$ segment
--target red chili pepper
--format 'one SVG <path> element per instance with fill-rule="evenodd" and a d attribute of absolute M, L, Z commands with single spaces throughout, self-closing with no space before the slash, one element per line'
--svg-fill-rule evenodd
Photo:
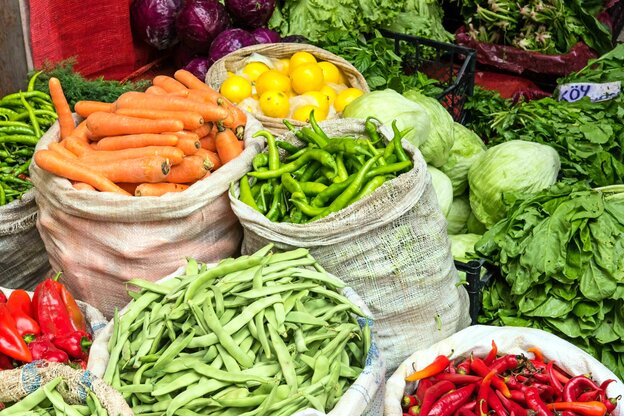
<path fill-rule="evenodd" d="M 50 335 L 41 335 L 31 342 L 28 345 L 34 360 L 44 360 L 52 362 L 65 363 L 69 362 L 69 357 L 65 352 L 58 349 L 52 344 Z"/>
<path fill-rule="evenodd" d="M 38 320 L 43 333 L 52 335 L 53 337 L 69 334 L 75 331 L 72 324 L 69 313 L 63 302 L 61 295 L 58 289 L 58 283 L 51 279 L 47 279 L 39 285 L 37 289 L 40 289 L 40 293 L 37 306 Z"/>
<path fill-rule="evenodd" d="M 454 389 L 455 389 L 455 385 L 449 381 L 440 381 L 432 386 L 426 391 L 422 402 L 420 411 L 423 416 L 426 416 L 432 408 L 434 404 L 440 397 Z"/>
<path fill-rule="evenodd" d="M 2 353 L 0 353 L 0 370 L 5 370 L 14 368 L 11 358 L 6 355 Z"/>
<path fill-rule="evenodd" d="M 564 402 L 573 402 L 577 400 L 578 396 L 582 393 L 587 390 L 599 390 L 600 386 L 596 385 L 593 381 L 584 375 L 580 375 L 572 378 L 568 381 L 563 388 L 563 392 L 562 397 Z"/>
<path fill-rule="evenodd" d="M 38 335 L 40 332 L 40 328 L 37 322 L 33 319 L 31 314 L 32 310 L 31 301 L 28 293 L 22 290 L 16 290 L 11 293 L 6 305 L 15 321 L 18 332 L 22 337 L 29 335 Z"/>
<path fill-rule="evenodd" d="M 62 283 L 60 286 L 60 291 L 63 302 L 68 312 L 73 326 L 76 331 L 86 331 L 87 329 L 86 320 L 75 299 L 65 286 Z"/>
<path fill-rule="evenodd" d="M 470 373 L 470 369 L 471 357 L 469 356 L 457 366 L 457 373 L 462 374 L 468 374 Z"/>
<path fill-rule="evenodd" d="M 3 291 L 1 289 L 0 292 L 0 304 L 6 303 L 7 302 L 7 298 Z"/>
<path fill-rule="evenodd" d="M 460 409 L 464 409 L 472 411 L 476 409 L 477 404 L 476 400 L 475 400 L 467 402 L 463 405 L 462 405 Z"/>
<path fill-rule="evenodd" d="M 617 405 L 618 399 L 621 397 L 608 399 L 606 392 L 608 385 L 616 380 L 609 379 L 601 383 L 598 398 L 607 408 L 607 411 L 610 413 L 614 411 Z"/>
<path fill-rule="evenodd" d="M 404 395 L 401 401 L 401 405 L 403 410 L 406 410 L 415 405 L 418 403 L 415 396 L 411 395 Z"/>
<path fill-rule="evenodd" d="M 506 371 L 515 369 L 522 364 L 523 357 L 518 358 L 518 356 L 509 354 L 498 359 L 493 362 L 490 368 L 496 370 L 498 374 L 502 374 Z"/>
<path fill-rule="evenodd" d="M 490 368 L 478 357 L 473 357 L 471 364 L 471 370 L 478 375 L 483 377 L 487 376 L 490 371 L 496 369 Z M 509 389 L 503 380 L 497 377 L 493 377 L 491 381 L 492 386 L 499 390 L 507 397 L 512 397 Z"/>
<path fill-rule="evenodd" d="M 552 403 L 547 405 L 548 409 L 555 410 L 559 411 L 564 410 L 572 411 L 581 415 L 586 416 L 604 416 L 607 412 L 607 407 L 603 403 L 596 401 L 590 402 L 562 402 Z"/>
<path fill-rule="evenodd" d="M 525 392 L 525 400 L 528 407 L 532 410 L 537 412 L 537 416 L 553 416 L 552 412 L 548 408 L 544 402 L 540 397 L 540 393 L 536 388 L 532 387 L 528 387 Z"/>
<path fill-rule="evenodd" d="M 410 407 L 407 414 L 410 416 L 419 416 L 420 414 L 420 406 L 416 405 L 411 407 Z"/>
<path fill-rule="evenodd" d="M 571 377 L 566 373 L 562 370 L 556 366 L 553 370 L 553 372 L 557 379 L 564 385 L 569 381 Z"/>
<path fill-rule="evenodd" d="M 527 416 L 527 410 L 514 401 L 507 398 L 499 391 L 495 391 L 495 393 L 500 400 L 504 406 L 511 414 L 515 414 L 517 416 Z M 524 404 L 524 396 L 522 402 Z"/>
<path fill-rule="evenodd" d="M 488 386 L 488 397 L 487 399 L 489 407 L 499 416 L 506 416 L 508 412 L 503 405 L 501 401 L 493 390 Z"/>
<path fill-rule="evenodd" d="M 520 404 L 524 404 L 525 400 L 524 399 L 524 393 L 520 390 L 511 390 L 511 395 L 510 399 Z"/>
<path fill-rule="evenodd" d="M 559 381 L 554 374 L 554 367 L 555 361 L 551 360 L 547 365 L 546 370 L 547 376 L 548 374 L 550 384 L 558 394 L 562 394 L 563 390 L 563 387 Z"/>
<path fill-rule="evenodd" d="M 32 356 L 25 342 L 17 330 L 16 323 L 9 310 L 6 304 L 0 304 L 0 351 L 10 357 L 19 361 L 28 362 L 32 362 Z"/>
<path fill-rule="evenodd" d="M 408 382 L 416 381 L 432 376 L 436 375 L 442 372 L 448 366 L 450 362 L 447 356 L 441 355 L 436 357 L 432 363 L 424 368 L 420 370 L 415 372 L 409 376 L 405 380 Z"/>
<path fill-rule="evenodd" d="M 535 373 L 530 376 L 533 378 L 533 379 L 541 383 L 551 383 L 551 379 L 550 378 L 547 374 L 541 373 Z"/>
<path fill-rule="evenodd" d="M 416 390 L 416 394 L 415 394 L 418 401 L 418 403 L 422 403 L 424 396 L 426 392 L 434 383 L 433 381 L 429 379 L 425 379 L 420 381 Z"/>
<path fill-rule="evenodd" d="M 448 368 L 448 373 L 451 374 L 456 374 L 457 372 L 456 366 L 455 364 L 455 360 L 450 360 Z"/>
<path fill-rule="evenodd" d="M 455 414 L 455 416 L 478 416 L 472 411 L 464 408 L 460 408 Z"/>
<path fill-rule="evenodd" d="M 486 416 L 488 413 L 488 399 L 491 381 L 495 377 L 496 373 L 493 369 L 484 377 L 480 384 L 478 393 L 477 398 L 477 405 L 480 416 Z"/>
<path fill-rule="evenodd" d="M 494 340 L 492 340 L 491 345 L 492 347 L 489 353 L 483 361 L 484 361 L 486 365 L 490 365 L 496 358 L 498 350 L 497 351 L 497 346 Z"/>
<path fill-rule="evenodd" d="M 588 402 L 592 401 L 599 400 L 600 396 L 600 390 L 591 390 L 593 391 L 588 391 L 583 393 L 579 395 L 576 401 L 583 402 Z"/>
<path fill-rule="evenodd" d="M 58 348 L 66 352 L 70 357 L 78 359 L 85 359 L 88 355 L 89 348 L 92 345 L 91 336 L 87 333 L 83 331 L 77 331 L 68 335 L 59 337 L 54 337 L 51 342 Z"/>
<path fill-rule="evenodd" d="M 472 384 L 460 388 L 441 397 L 434 405 L 429 412 L 428 415 L 423 413 L 422 416 L 450 416 L 464 404 L 469 400 L 476 387 L 476 384 Z"/>
<path fill-rule="evenodd" d="M 456 384 L 460 384 L 479 383 L 482 379 L 482 377 L 472 375 L 458 374 L 443 373 L 436 376 L 436 379 L 441 381 L 446 380 Z"/>
<path fill-rule="evenodd" d="M 535 360 L 543 363 L 544 362 L 544 358 L 543 354 L 539 348 L 535 347 L 531 347 L 527 349 L 527 351 L 534 354 Z"/>

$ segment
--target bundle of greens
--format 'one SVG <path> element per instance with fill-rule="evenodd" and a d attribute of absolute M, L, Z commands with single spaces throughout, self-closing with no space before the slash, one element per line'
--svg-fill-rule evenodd
<path fill-rule="evenodd" d="M 595 18 L 594 14 L 597 10 L 594 4 L 580 0 L 565 1 L 561 0 L 526 0 L 519 2 L 511 0 L 490 0 L 483 2 L 472 0 L 462 0 L 462 12 L 468 26 L 468 33 L 475 40 L 487 43 L 509 45 L 528 51 L 535 51 L 547 54 L 559 54 L 568 52 L 577 42 L 583 41 L 591 48 L 601 53 L 611 50 L 611 35 L 607 27 Z"/>
<path fill-rule="evenodd" d="M 502 278 L 484 290 L 482 310 L 479 322 L 485 324 L 523 326 L 543 329 L 561 336 L 582 348 L 600 360 L 620 377 L 624 376 L 624 306 L 624 193 L 624 184 L 593 190 L 581 182 L 572 185 L 561 183 L 523 200 L 510 198 L 508 216 L 491 228 L 475 246 L 477 253 L 500 267 Z"/>
<path fill-rule="evenodd" d="M 512 105 L 512 101 L 507 99 L 502 98 L 500 94 L 496 91 L 484 89 L 478 86 L 474 87 L 473 95 L 468 96 L 464 108 L 466 111 L 466 126 L 478 134 L 483 139 L 488 140 L 496 136 L 495 130 L 491 127 L 492 119 L 492 114 L 510 109 Z"/>

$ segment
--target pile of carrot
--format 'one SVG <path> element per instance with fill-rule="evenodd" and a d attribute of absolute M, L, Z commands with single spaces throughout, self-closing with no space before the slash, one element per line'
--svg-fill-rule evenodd
<path fill-rule="evenodd" d="M 207 177 L 216 169 L 235 158 L 244 150 L 243 138 L 246 116 L 242 111 L 188 71 L 178 70 L 173 77 L 161 75 L 155 77 L 152 85 L 144 92 L 126 92 L 113 103 L 82 101 L 75 104 L 75 112 L 86 119 L 76 126 L 58 78 L 51 78 L 49 82 L 51 96 L 58 115 L 60 127 L 60 142 L 49 144 L 48 149 L 37 151 L 33 159 L 43 169 L 72 181 L 73 187 L 78 190 L 93 190 L 139 196 L 159 196 L 169 192 L 181 192 L 197 181 Z"/>

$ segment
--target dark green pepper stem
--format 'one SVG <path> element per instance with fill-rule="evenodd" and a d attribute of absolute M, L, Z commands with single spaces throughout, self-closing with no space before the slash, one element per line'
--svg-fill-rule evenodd
<path fill-rule="evenodd" d="M 262 167 L 263 167 L 267 166 L 269 161 L 269 157 L 267 153 L 259 153 L 254 157 L 252 161 L 252 165 L 253 169 L 257 171 L 258 170 Z"/>
<path fill-rule="evenodd" d="M 345 208 L 361 188 L 366 180 L 367 174 L 382 155 L 376 155 L 365 163 L 361 170 L 356 174 L 354 179 L 351 183 L 320 215 L 314 217 L 312 220 L 318 219 Z"/>
<path fill-rule="evenodd" d="M 270 221 L 275 222 L 279 221 L 280 211 L 280 207 L 282 196 L 282 185 L 278 183 L 275 187 L 273 191 L 273 198 L 271 206 L 266 216 Z"/>
<path fill-rule="evenodd" d="M 248 179 L 247 175 L 244 175 L 239 182 L 240 186 L 240 191 L 239 200 L 249 206 L 255 210 L 261 212 L 257 205 L 253 197 L 249 183 L 249 179 Z"/>
<path fill-rule="evenodd" d="M 324 191 L 328 187 L 325 185 L 320 183 L 314 182 L 299 182 L 299 184 L 304 194 L 307 195 L 312 196 L 317 195 Z"/>
<path fill-rule="evenodd" d="M 359 200 L 367 196 L 372 193 L 386 182 L 386 177 L 381 175 L 380 176 L 376 176 L 372 179 L 367 182 L 366 184 L 360 191 L 353 199 L 350 203 L 354 203 Z"/>
<path fill-rule="evenodd" d="M 305 200 L 291 198 L 291 202 L 304 214 L 311 217 L 315 217 L 322 214 L 325 208 L 314 207 L 305 202 Z"/>
<path fill-rule="evenodd" d="M 327 141 L 321 136 L 317 134 L 314 130 L 308 127 L 303 127 L 300 131 L 303 136 L 307 139 L 309 143 L 313 143 L 320 148 L 323 148 L 326 144 L 327 146 Z"/>
<path fill-rule="evenodd" d="M 288 192 L 292 194 L 299 193 L 304 194 L 304 193 L 300 185 L 290 174 L 286 173 L 281 176 L 281 181 L 284 187 Z"/>
<path fill-rule="evenodd" d="M 337 168 L 336 163 L 331 154 L 320 149 L 308 148 L 298 159 L 280 167 L 279 169 L 271 170 L 264 172 L 250 172 L 249 175 L 260 179 L 268 179 L 277 178 L 286 173 L 291 173 L 295 171 L 312 160 L 315 160 L 326 166 L 336 172 Z"/>
<path fill-rule="evenodd" d="M 317 122 L 315 118 L 315 112 L 313 109 L 310 113 L 309 121 L 312 128 L 314 132 L 324 140 L 325 144 L 330 141 L 330 139 L 327 135 L 320 127 Z M 319 146 L 322 147 L 324 146 Z"/>
<path fill-rule="evenodd" d="M 280 148 L 281 148 L 287 152 L 292 155 L 293 154 L 297 153 L 300 149 L 293 145 L 289 143 L 284 141 L 278 140 L 277 142 L 276 140 L 276 145 Z"/>
<path fill-rule="evenodd" d="M 396 154 L 397 158 L 400 162 L 409 161 L 411 160 L 403 148 L 401 141 L 403 136 L 399 130 L 396 124 L 396 119 L 392 123 L 392 127 L 394 135 L 392 141 L 394 145 L 394 153 Z"/>
<path fill-rule="evenodd" d="M 337 173 L 336 177 L 340 180 L 338 181 L 341 182 L 345 181 L 348 177 L 349 176 L 345 167 L 343 159 L 343 153 L 339 153 L 336 157 Z"/>
<path fill-rule="evenodd" d="M 302 174 L 298 179 L 301 182 L 306 182 L 311 180 L 316 174 L 319 169 L 320 169 L 321 165 L 318 161 L 314 161 L 310 163 L 309 163 Z"/>

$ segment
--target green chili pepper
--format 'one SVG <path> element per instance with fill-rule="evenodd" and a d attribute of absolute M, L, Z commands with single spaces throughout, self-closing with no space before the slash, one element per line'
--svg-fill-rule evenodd
<path fill-rule="evenodd" d="M 6 203 L 6 197 L 2 182 L 1 184 L 0 182 L 0 205 L 5 205 Z"/>
<path fill-rule="evenodd" d="M 280 210 L 280 206 L 282 195 L 282 185 L 278 183 L 275 187 L 273 191 L 273 198 L 272 203 L 270 209 L 266 215 L 266 216 L 270 221 L 275 222 L 279 221 Z"/>
<path fill-rule="evenodd" d="M 304 134 L 291 123 L 288 120 L 284 119 L 283 122 L 289 130 L 290 131 L 300 140 L 306 143 L 311 144 L 313 143 L 308 138 L 304 136 Z"/>
<path fill-rule="evenodd" d="M 31 182 L 20 179 L 11 175 L 3 174 L 4 175 L 0 175 L 0 181 L 1 181 L 18 184 L 19 185 L 24 185 L 29 187 L 32 185 Z"/>
<path fill-rule="evenodd" d="M 374 154 L 370 152 L 368 147 L 369 141 L 360 139 L 336 138 L 338 139 L 331 139 L 326 146 L 322 149 L 330 153 L 340 153 L 340 152 L 351 155 L 364 155 L 370 157 Z"/>
<path fill-rule="evenodd" d="M 388 157 L 389 158 L 384 158 L 387 164 L 394 164 L 398 162 L 398 158 L 397 158 L 396 154 L 393 154 Z"/>
<path fill-rule="evenodd" d="M 255 198 L 259 195 L 262 184 L 258 182 L 257 182 L 252 186 L 251 187 L 251 193 L 255 200 Z"/>
<path fill-rule="evenodd" d="M 377 130 L 379 124 L 383 124 L 379 120 L 369 115 L 365 122 L 365 130 L 371 140 L 370 141 L 372 145 L 383 144 L 383 142 L 380 137 Z M 373 120 L 377 122 L 378 124 L 373 123 Z"/>
<path fill-rule="evenodd" d="M 386 146 L 385 150 L 384 148 L 383 156 L 386 161 L 388 161 L 388 159 L 391 155 L 395 154 L 394 151 L 395 143 L 394 141 L 390 141 Z"/>
<path fill-rule="evenodd" d="M 309 163 L 302 174 L 301 175 L 298 179 L 301 182 L 305 182 L 309 181 L 314 177 L 315 177 L 317 171 L 320 169 L 321 165 L 318 161 L 314 161 L 310 163 Z"/>
<path fill-rule="evenodd" d="M 292 223 L 299 224 L 303 222 L 304 218 L 304 214 L 296 207 L 294 207 L 294 208 L 290 210 L 290 214 L 289 216 Z"/>
<path fill-rule="evenodd" d="M 339 153 L 336 158 L 337 171 L 337 175 L 335 176 L 339 179 L 339 183 L 345 181 L 348 177 L 349 176 L 345 167 L 343 159 L 343 153 Z"/>
<path fill-rule="evenodd" d="M 20 98 L 24 107 L 29 114 L 30 121 L 34 131 L 34 135 L 39 139 L 42 135 L 38 121 L 34 113 L 34 111 L 32 107 L 26 100 L 24 95 L 25 94 L 20 92 Z"/>
<path fill-rule="evenodd" d="M 305 148 L 300 149 L 296 152 L 293 154 L 289 155 L 286 159 L 288 161 L 290 161 L 298 159 L 308 148 L 307 147 L 303 147 Z"/>
<path fill-rule="evenodd" d="M 279 169 L 271 170 L 264 172 L 250 172 L 249 175 L 260 179 L 268 179 L 277 178 L 286 173 L 291 173 L 295 171 L 312 160 L 315 160 L 328 167 L 336 172 L 337 168 L 336 163 L 331 154 L 320 149 L 308 148 L 298 159 L 280 167 Z"/>
<path fill-rule="evenodd" d="M 411 161 L 405 161 L 396 163 L 388 164 L 384 166 L 375 168 L 370 171 L 366 179 L 370 179 L 376 176 L 397 173 L 409 168 L 413 165 Z"/>
<path fill-rule="evenodd" d="M 53 119 L 55 121 L 58 117 L 56 113 L 51 111 L 38 109 L 34 110 L 34 114 L 38 117 L 41 117 Z M 29 118 L 29 114 L 28 111 L 22 111 L 24 112 L 16 113 L 9 119 L 12 121 L 17 121 L 24 120 Z"/>
<path fill-rule="evenodd" d="M 410 159 L 403 148 L 401 141 L 403 136 L 399 130 L 396 124 L 396 119 L 392 123 L 392 127 L 394 135 L 392 140 L 394 144 L 394 153 L 396 154 L 398 161 L 402 162 L 405 161 L 410 161 Z"/>
<path fill-rule="evenodd" d="M 314 130 L 308 127 L 304 127 L 300 129 L 300 131 L 301 135 L 306 138 L 309 143 L 313 143 L 320 148 L 323 148 L 326 144 L 327 146 L 327 141 L 321 136 L 317 134 Z"/>
<path fill-rule="evenodd" d="M 20 92 L 7 95 L 3 97 L 1 101 L 9 101 L 20 100 L 22 94 L 24 98 L 33 99 L 38 98 L 48 103 L 52 101 L 50 96 L 44 92 L 38 91 L 32 91 Z"/>
<path fill-rule="evenodd" d="M 265 130 L 261 130 L 254 134 L 253 137 L 263 137 L 267 140 L 268 156 L 268 162 L 269 170 L 274 170 L 279 169 L 280 165 L 279 153 L 274 136 L 269 132 Z"/>
<path fill-rule="evenodd" d="M 360 191 L 352 200 L 350 204 L 354 203 L 372 193 L 386 182 L 386 177 L 381 175 L 377 176 L 370 180 L 364 185 Z"/>
<path fill-rule="evenodd" d="M 294 154 L 298 152 L 299 148 L 289 143 L 284 141 L 278 140 L 277 142 L 276 140 L 276 145 L 280 148 L 281 148 L 290 154 Z"/>
<path fill-rule="evenodd" d="M 311 201 L 311 205 L 315 207 L 325 207 L 329 201 L 332 201 L 338 196 L 352 183 L 355 178 L 356 174 L 353 174 L 346 180 L 344 182 L 331 184 L 325 190 L 320 193 Z"/>
<path fill-rule="evenodd" d="M 0 143 L 17 143 L 35 146 L 39 140 L 36 136 L 22 135 L 7 135 L 5 136 L 0 136 Z"/>
<path fill-rule="evenodd" d="M 12 117 L 18 114 L 17 112 L 7 108 L 0 108 L 0 115 L 5 115 L 11 117 Z"/>
<path fill-rule="evenodd" d="M 281 181 L 284 187 L 288 192 L 292 194 L 299 193 L 303 194 L 303 191 L 300 185 L 290 174 L 286 173 L 281 176 Z"/>
<path fill-rule="evenodd" d="M 247 175 L 244 175 L 241 179 L 239 183 L 240 187 L 240 193 L 239 200 L 257 211 L 260 211 L 253 197 L 249 183 Z"/>
<path fill-rule="evenodd" d="M 23 122 L 12 120 L 9 121 L 0 121 L 0 128 L 5 127 L 23 127 L 28 128 L 32 127 L 28 124 Z"/>
<path fill-rule="evenodd" d="M 291 202 L 304 214 L 311 217 L 315 217 L 322 214 L 325 208 L 314 207 L 310 205 L 306 202 L 304 200 L 291 198 Z"/>
<path fill-rule="evenodd" d="M 13 174 L 16 176 L 18 176 L 26 171 L 29 167 L 32 159 L 28 159 L 26 162 L 21 165 L 15 170 Z"/>
<path fill-rule="evenodd" d="M 317 195 L 324 191 L 328 187 L 325 185 L 320 183 L 314 182 L 299 182 L 299 184 L 302 190 L 305 195 Z"/>
<path fill-rule="evenodd" d="M 254 157 L 252 161 L 252 165 L 253 169 L 257 171 L 258 170 L 262 167 L 264 167 L 268 165 L 269 158 L 267 153 L 259 153 Z"/>
<path fill-rule="evenodd" d="M 8 126 L 2 127 L 0 124 L 0 135 L 11 135 L 15 134 L 20 135 L 35 135 L 35 133 L 31 127 L 15 126 Z"/>
<path fill-rule="evenodd" d="M 326 145 L 329 140 L 330 140 L 326 133 L 321 129 L 317 122 L 315 118 L 315 112 L 316 111 L 312 110 L 309 117 L 309 122 L 314 132 L 321 138 L 322 138 Z"/>
<path fill-rule="evenodd" d="M 378 150 L 374 147 L 370 141 L 368 141 L 369 150 L 373 153 L 371 154 L 382 154 L 383 156 L 383 151 L 379 150 Z M 379 166 L 383 166 L 386 165 L 386 162 L 384 158 L 383 157 L 378 160 L 378 164 Z"/>
<path fill-rule="evenodd" d="M 34 91 L 35 84 L 36 80 L 43 71 L 38 71 L 31 77 L 28 84 L 27 91 Z"/>

